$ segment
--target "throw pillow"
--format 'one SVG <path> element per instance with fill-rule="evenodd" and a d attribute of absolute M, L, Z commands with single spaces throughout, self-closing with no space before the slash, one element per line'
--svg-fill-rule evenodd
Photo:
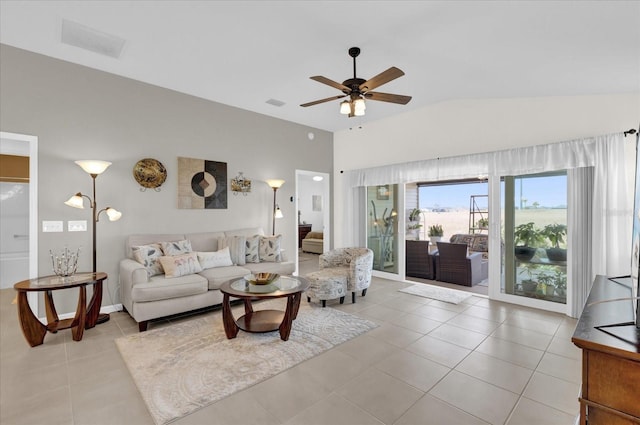
<path fill-rule="evenodd" d="M 278 236 L 266 237 L 264 236 L 260 237 L 259 256 L 261 261 L 270 262 L 281 262 L 281 235 L 276 235 Z"/>
<path fill-rule="evenodd" d="M 245 265 L 245 246 L 246 236 L 230 236 L 228 237 L 224 237 L 218 238 L 218 249 L 228 247 L 230 252 L 230 256 L 233 264 L 240 265 Z"/>
<path fill-rule="evenodd" d="M 157 260 L 163 255 L 160 244 L 154 243 L 152 244 L 132 247 L 133 258 L 139 263 L 143 265 L 146 269 L 149 277 L 164 273 L 161 263 Z"/>
<path fill-rule="evenodd" d="M 165 256 L 170 256 L 188 253 L 192 252 L 191 242 L 188 240 L 180 240 L 182 241 L 168 242 L 161 242 L 162 250 Z"/>
<path fill-rule="evenodd" d="M 172 256 L 163 256 L 159 258 L 159 260 L 165 272 L 165 277 L 170 278 L 193 274 L 203 270 L 198 261 L 197 254 L 196 252 L 189 253 Z"/>
<path fill-rule="evenodd" d="M 259 249 L 260 245 L 260 241 L 261 235 L 254 235 L 246 238 L 246 263 L 259 263 L 260 261 Z"/>
<path fill-rule="evenodd" d="M 214 252 L 197 252 L 198 261 L 203 269 L 215 268 L 216 267 L 232 266 L 233 264 L 231 259 L 229 247 L 224 248 Z"/>

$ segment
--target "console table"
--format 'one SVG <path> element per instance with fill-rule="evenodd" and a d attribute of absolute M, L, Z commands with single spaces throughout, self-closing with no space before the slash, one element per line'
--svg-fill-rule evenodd
<path fill-rule="evenodd" d="M 630 279 L 617 279 L 613 281 L 603 276 L 597 276 L 594 282 L 585 306 L 571 341 L 582 350 L 582 393 L 580 399 L 580 425 L 600 425 L 640 424 L 640 331 L 634 326 L 606 326 L 633 321 L 633 306 L 630 300 L 590 305 L 595 302 L 618 298 L 631 297 Z"/>
<path fill-rule="evenodd" d="M 311 230 L 312 228 L 312 224 L 299 224 L 298 227 L 299 227 L 298 234 L 299 238 L 298 239 L 299 243 L 298 248 L 301 248 L 302 244 L 302 241 Z"/>
<path fill-rule="evenodd" d="M 82 339 L 84 330 L 95 326 L 100 308 L 102 291 L 102 283 L 107 277 L 107 273 L 99 272 L 97 273 L 81 273 L 68 277 L 48 276 L 22 281 L 14 285 L 14 289 L 18 292 L 17 299 L 19 320 L 26 340 L 32 347 L 42 344 L 47 331 L 55 334 L 58 330 L 71 328 L 73 340 L 78 341 Z M 76 288 L 79 289 L 78 303 L 75 316 L 70 319 L 59 320 L 54 304 L 52 292 L 56 290 Z M 27 292 L 44 292 L 45 307 L 47 320 L 47 325 L 42 324 L 34 314 L 29 306 L 27 296 Z M 86 285 L 95 285 L 92 299 L 87 310 L 86 291 Z"/>

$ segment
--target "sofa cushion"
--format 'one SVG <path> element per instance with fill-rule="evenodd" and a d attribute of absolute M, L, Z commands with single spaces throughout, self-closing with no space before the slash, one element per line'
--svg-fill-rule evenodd
<path fill-rule="evenodd" d="M 323 232 L 317 232 L 314 231 L 307 233 L 308 234 L 304 237 L 307 239 L 318 239 L 322 240 L 323 238 Z"/>
<path fill-rule="evenodd" d="M 134 234 L 127 237 L 125 241 L 125 257 L 134 259 L 132 250 L 134 246 L 138 246 L 147 245 L 154 243 L 158 243 L 158 244 L 162 241 L 177 241 L 181 240 L 186 239 L 184 234 Z"/>
<path fill-rule="evenodd" d="M 260 237 L 259 248 L 259 255 L 260 261 L 269 262 L 281 262 L 281 255 L 280 257 L 281 250 L 281 244 L 282 238 L 281 234 L 276 236 L 266 237 L 264 236 Z"/>
<path fill-rule="evenodd" d="M 471 251 L 483 252 L 487 252 L 488 250 L 488 235 L 487 235 L 477 234 L 479 235 L 475 235 L 472 244 L 470 248 Z"/>
<path fill-rule="evenodd" d="M 474 239 L 474 235 L 466 234 L 454 234 L 450 239 L 450 243 L 465 244 L 470 248 L 471 248 Z"/>
<path fill-rule="evenodd" d="M 229 247 L 230 254 L 233 264 L 238 265 L 244 265 L 246 261 L 245 256 L 245 252 L 246 236 L 226 236 L 218 239 L 218 248 L 221 249 L 227 247 Z"/>
<path fill-rule="evenodd" d="M 143 265 L 146 269 L 149 277 L 163 273 L 163 269 L 161 264 L 158 260 L 163 255 L 160 244 L 154 243 L 153 244 L 137 246 L 132 246 L 132 251 L 134 260 Z"/>
<path fill-rule="evenodd" d="M 198 260 L 197 253 L 193 252 L 189 253 L 171 256 L 163 256 L 159 258 L 159 260 L 165 272 L 165 278 L 173 278 L 201 272 L 202 268 Z"/>
<path fill-rule="evenodd" d="M 233 279 L 238 279 L 252 272 L 246 268 L 234 265 L 230 266 L 213 268 L 201 271 L 199 275 L 208 280 L 208 288 L 211 290 L 219 289 L 220 285 L 226 281 Z"/>
<path fill-rule="evenodd" d="M 226 247 L 214 252 L 197 252 L 198 260 L 203 270 L 206 269 L 218 267 L 231 266 L 233 265 L 230 254 L 229 247 Z"/>
<path fill-rule="evenodd" d="M 197 274 L 168 279 L 162 275 L 150 277 L 149 282 L 140 283 L 133 286 L 131 293 L 132 300 L 135 302 L 148 302 L 201 294 L 207 292 L 208 288 L 207 280 L 203 277 Z"/>
<path fill-rule="evenodd" d="M 218 246 L 218 239 L 225 236 L 224 232 L 204 232 L 202 233 L 193 233 L 185 234 L 185 239 L 187 239 L 191 242 L 192 250 L 202 252 L 211 252 L 218 251 L 221 247 Z"/>
<path fill-rule="evenodd" d="M 191 242 L 186 239 L 185 240 L 175 241 L 161 241 L 160 243 L 163 252 L 165 256 L 171 256 L 188 253 L 192 252 Z"/>
<path fill-rule="evenodd" d="M 245 248 L 246 263 L 259 263 L 260 261 L 259 251 L 260 245 L 260 240 L 261 236 L 257 234 L 246 238 L 246 250 Z"/>

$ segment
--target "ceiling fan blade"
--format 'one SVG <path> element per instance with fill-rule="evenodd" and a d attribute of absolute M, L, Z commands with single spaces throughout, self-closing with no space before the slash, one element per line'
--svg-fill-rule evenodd
<path fill-rule="evenodd" d="M 413 97 L 409 96 L 393 94 L 377 92 L 368 92 L 364 95 L 366 99 L 387 102 L 401 104 L 407 104 Z"/>
<path fill-rule="evenodd" d="M 327 98 L 310 102 L 303 104 L 299 105 L 302 107 L 306 107 L 311 106 L 322 103 L 346 97 L 346 95 L 337 95 L 339 96 L 334 96 Z"/>
<path fill-rule="evenodd" d="M 350 88 L 340 83 L 334 81 L 322 76 L 311 76 L 310 79 L 330 86 L 342 91 L 347 94 L 351 92 Z"/>
<path fill-rule="evenodd" d="M 391 67 L 370 79 L 361 84 L 360 84 L 359 88 L 361 92 L 365 93 L 391 81 L 404 75 L 403 71 L 395 67 Z"/>

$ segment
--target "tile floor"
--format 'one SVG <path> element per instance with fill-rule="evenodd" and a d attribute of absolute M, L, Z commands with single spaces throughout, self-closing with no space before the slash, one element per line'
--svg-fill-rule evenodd
<path fill-rule="evenodd" d="M 179 420 L 174 424 L 288 424 L 393 424 L 398 425 L 421 424 L 490 424 L 573 425 L 577 420 L 581 365 L 580 351 L 569 342 L 577 321 L 564 316 L 492 301 L 474 295 L 459 306 L 397 292 L 410 284 L 375 278 L 365 298 L 358 297 L 356 304 L 330 302 L 330 306 L 378 322 L 379 327 L 263 382 Z M 84 333 L 82 342 L 73 342 L 69 330 L 47 335 L 43 345 L 30 349 L 24 340 L 18 324 L 13 289 L 0 290 L 0 421 L 3 425 L 72 424 L 119 424 L 144 425 L 153 423 L 114 343 L 114 338 L 137 332 L 137 326 L 126 313 L 114 313 L 110 321 Z M 317 263 L 308 261 L 300 264 L 303 273 Z M 168 321 L 151 323 L 150 328 L 170 325 Z"/>

